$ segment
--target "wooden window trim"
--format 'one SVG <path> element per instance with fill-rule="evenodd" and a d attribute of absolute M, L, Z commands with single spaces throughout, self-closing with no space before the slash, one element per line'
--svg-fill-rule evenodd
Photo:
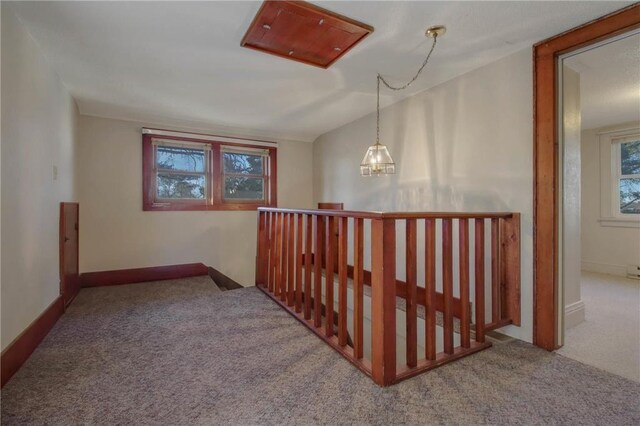
<path fill-rule="evenodd" d="M 557 93 L 558 89 L 557 74 L 558 58 L 562 55 L 640 27 L 640 5 L 634 4 L 628 7 L 538 43 L 533 48 L 534 68 L 533 72 L 534 96 L 534 168 L 533 269 L 533 341 L 535 345 L 550 351 L 559 348 L 557 323 L 558 319 L 557 305 L 558 289 L 557 275 L 558 271 L 558 226 L 559 212 L 556 198 L 559 189 L 558 168 L 558 140 Z"/>
<path fill-rule="evenodd" d="M 277 207 L 277 148 L 257 145 L 212 141 L 183 137 L 147 134 L 143 134 L 142 146 L 143 150 L 143 211 L 246 211 L 255 210 L 259 207 Z M 156 202 L 155 191 L 156 187 L 154 169 L 154 151 L 152 142 L 154 138 L 166 140 L 172 140 L 207 144 L 211 146 L 208 171 L 210 186 L 207 199 L 203 200 L 187 200 L 160 202 Z M 268 151 L 269 165 L 269 172 L 265 179 L 265 192 L 268 197 L 267 202 L 257 202 L 249 200 L 242 200 L 224 201 L 223 196 L 223 184 L 224 172 L 222 166 L 222 157 L 221 150 L 223 146 L 228 147 L 237 147 L 259 149 Z"/>

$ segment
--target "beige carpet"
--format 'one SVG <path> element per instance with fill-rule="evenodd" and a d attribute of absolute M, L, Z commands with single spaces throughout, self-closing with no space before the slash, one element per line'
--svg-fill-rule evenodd
<path fill-rule="evenodd" d="M 389 388 L 381 389 L 255 288 L 219 292 L 209 283 L 190 280 L 85 289 L 24 366 L 2 390 L 2 424 L 55 425 L 85 424 L 248 425 L 378 424 L 527 425 L 537 424 L 570 425 L 636 425 L 640 423 L 640 384 L 519 342 L 505 343 Z"/>
<path fill-rule="evenodd" d="M 565 345 L 557 353 L 615 374 L 640 382 L 640 281 L 609 275 L 583 272 L 581 282 L 581 297 L 585 305 L 585 321 L 565 332 Z"/>

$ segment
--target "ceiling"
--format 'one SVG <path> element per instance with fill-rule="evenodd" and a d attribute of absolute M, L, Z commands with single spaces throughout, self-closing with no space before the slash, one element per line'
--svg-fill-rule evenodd
<path fill-rule="evenodd" d="M 411 76 L 422 61 L 431 41 L 424 37 L 424 28 L 437 24 L 445 24 L 449 30 L 441 40 L 424 75 L 407 90 L 399 93 L 383 93 L 382 107 L 530 46 L 536 42 L 623 7 L 631 2 L 339 2 L 318 1 L 313 3 L 375 27 L 372 34 L 327 70 L 294 62 L 240 47 L 240 41 L 260 6 L 261 2 L 224 2 L 15 2 L 10 5 L 26 26 L 76 100 L 81 114 L 154 122 L 177 120 L 194 127 L 216 128 L 225 131 L 272 138 L 312 141 L 318 136 L 375 110 L 376 71 L 397 82 Z"/>
<path fill-rule="evenodd" d="M 636 34 L 580 53 L 565 60 L 565 64 L 580 73 L 581 128 L 590 129 L 640 120 L 640 34 Z"/>

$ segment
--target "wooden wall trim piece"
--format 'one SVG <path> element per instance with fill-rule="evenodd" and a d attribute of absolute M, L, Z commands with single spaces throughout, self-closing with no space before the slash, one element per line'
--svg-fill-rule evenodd
<path fill-rule="evenodd" d="M 141 268 L 106 271 L 83 273 L 80 276 L 82 287 L 92 287 L 118 285 L 172 279 L 186 278 L 196 276 L 209 275 L 209 270 L 207 266 L 202 263 L 193 263 L 189 264 L 184 264 Z"/>
<path fill-rule="evenodd" d="M 330 202 L 319 202 L 318 205 L 318 209 L 340 210 L 344 210 L 344 203 Z"/>
<path fill-rule="evenodd" d="M 232 290 L 244 288 L 245 287 L 234 280 L 227 276 L 222 273 L 216 269 L 208 266 L 208 274 L 218 287 L 222 289 L 228 290 Z"/>
<path fill-rule="evenodd" d="M 533 231 L 534 257 L 534 321 L 533 340 L 534 344 L 549 351 L 558 348 L 557 311 L 558 285 L 557 281 L 558 269 L 558 224 L 559 214 L 557 200 L 559 182 L 558 177 L 559 146 L 557 122 L 557 65 L 559 56 L 640 27 L 640 4 L 636 4 L 578 27 L 536 44 L 533 49 L 534 109 L 534 223 Z"/>
<path fill-rule="evenodd" d="M 1 369 L 0 376 L 2 388 L 19 369 L 23 365 L 39 344 L 49 332 L 64 312 L 64 303 L 63 299 L 60 295 L 45 310 L 41 315 L 37 318 L 5 349 L 1 352 Z"/>

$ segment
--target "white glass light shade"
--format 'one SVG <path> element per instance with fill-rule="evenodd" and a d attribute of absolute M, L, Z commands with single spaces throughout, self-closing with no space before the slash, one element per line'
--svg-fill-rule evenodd
<path fill-rule="evenodd" d="M 385 145 L 376 144 L 369 147 L 360 165 L 360 172 L 362 176 L 378 176 L 390 174 L 395 174 L 395 164 Z"/>

